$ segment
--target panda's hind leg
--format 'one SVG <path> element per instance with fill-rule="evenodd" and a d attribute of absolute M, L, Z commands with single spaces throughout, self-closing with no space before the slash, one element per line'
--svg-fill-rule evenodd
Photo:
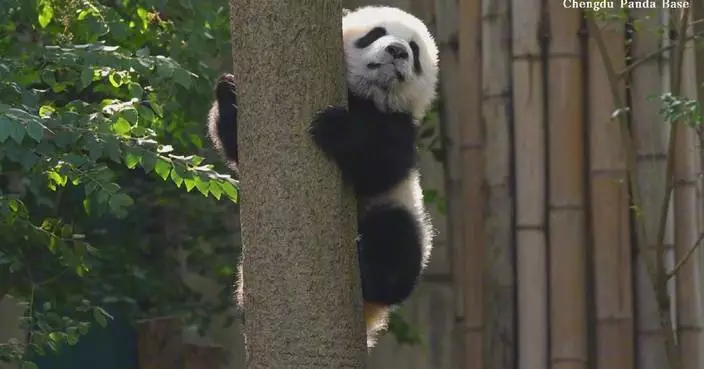
<path fill-rule="evenodd" d="M 416 284 L 422 269 L 422 246 L 419 226 L 412 213 L 402 206 L 378 205 L 365 210 L 359 222 L 359 238 L 357 244 L 359 252 L 359 260 L 363 294 L 365 302 L 388 306 L 398 304 L 408 298 Z"/>

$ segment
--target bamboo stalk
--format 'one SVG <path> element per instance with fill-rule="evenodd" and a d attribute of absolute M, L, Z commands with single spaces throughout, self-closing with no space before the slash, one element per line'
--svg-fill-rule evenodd
<path fill-rule="evenodd" d="M 596 367 L 600 369 L 618 368 L 623 369 L 634 369 L 634 354 L 631 254 L 629 218 L 630 203 L 626 160 L 622 144 L 620 122 L 612 117 L 613 112 L 622 106 L 617 106 L 609 94 L 603 93 L 610 90 L 610 82 L 602 61 L 602 56 L 593 39 L 589 40 L 589 104 L 590 182 L 591 226 L 593 257 L 596 315 Z M 620 21 L 607 21 L 600 24 L 607 51 L 606 57 L 612 59 L 615 69 L 623 69 L 625 65 L 624 23 Z M 621 101 L 625 101 L 625 85 L 621 82 L 618 87 Z"/>
<path fill-rule="evenodd" d="M 662 247 L 664 251 L 663 261 L 665 270 L 670 270 L 676 264 L 676 260 L 674 241 L 674 200 L 670 198 L 665 226 L 665 236 Z M 670 91 L 672 86 L 671 77 L 672 54 L 676 52 L 675 48 L 677 45 L 670 42 L 669 32 L 666 32 L 663 41 L 666 47 L 670 47 L 669 51 L 663 54 L 660 73 L 662 77 L 663 92 Z M 669 279 L 666 284 L 667 297 L 670 305 L 669 308 L 670 328 L 670 332 L 660 333 L 666 337 L 675 332 L 677 315 L 676 313 L 677 309 L 676 288 L 674 279 Z M 670 130 L 661 120 L 658 122 L 665 130 L 665 168 L 664 173 L 667 167 L 667 160 L 670 154 L 667 146 L 670 139 Z M 671 17 L 669 12 L 662 11 L 662 26 L 669 27 Z M 668 346 L 667 341 L 664 342 L 665 353 L 667 356 Z M 666 183 L 664 183 L 664 189 L 668 188 Z M 661 322 L 661 330 L 664 328 Z M 656 302 L 657 300 L 657 290 L 656 292 Z M 658 306 L 658 310 L 662 309 Z"/>
<path fill-rule="evenodd" d="M 509 0 L 483 0 L 482 60 L 483 90 L 483 122 L 486 139 L 485 146 L 486 169 L 485 176 L 488 201 L 486 227 L 487 237 L 486 248 L 487 276 L 485 297 L 487 302 L 486 321 L 487 368 L 502 369 L 515 367 L 516 337 L 515 316 L 516 307 L 515 290 L 513 214 L 513 198 L 511 164 L 511 58 Z"/>
<path fill-rule="evenodd" d="M 438 41 L 439 55 L 439 63 L 440 95 L 443 103 L 441 112 L 440 127 L 442 138 L 442 144 L 445 152 L 444 171 L 445 189 L 448 199 L 459 199 L 460 189 L 460 165 L 461 161 L 458 141 L 460 136 L 459 107 L 461 103 L 459 84 L 456 78 L 459 72 L 458 35 L 459 22 L 457 0 L 435 0 L 436 20 L 436 36 Z M 456 367 L 460 368 L 463 361 L 464 343 L 464 294 L 462 280 L 462 262 L 464 253 L 462 247 L 462 220 L 464 207 L 457 201 L 447 201 L 447 238 L 451 256 L 451 266 L 453 278 L 453 291 L 455 306 L 455 324 L 453 328 L 453 360 Z"/>
<path fill-rule="evenodd" d="M 544 101 L 544 77 L 541 62 L 541 46 L 538 38 L 542 14 L 541 0 L 512 0 L 513 41 L 512 50 L 514 116 L 521 118 L 514 121 L 514 139 L 516 190 L 516 245 L 518 316 L 518 369 L 548 369 L 548 305 L 546 223 L 546 158 L 545 147 L 546 141 Z"/>
<path fill-rule="evenodd" d="M 674 173 L 674 186 L 675 248 L 676 260 L 682 260 L 698 239 L 696 179 L 697 174 L 695 168 L 695 133 L 691 128 L 686 126 L 687 121 L 679 121 L 672 124 L 684 124 L 676 131 L 675 144 Z M 680 264 L 676 275 L 677 319 L 677 334 L 681 357 L 682 369 L 700 369 L 702 364 L 702 354 L 700 350 L 701 330 L 701 291 L 699 263 L 691 261 Z M 697 92 L 693 45 L 688 41 L 683 56 L 681 73 L 673 70 L 673 78 L 681 75 L 682 96 L 697 100 Z M 688 33 L 691 33 L 691 27 L 688 27 Z"/>
<path fill-rule="evenodd" d="M 458 75 L 460 94 L 462 98 L 459 112 L 460 122 L 461 186 L 460 197 L 464 215 L 462 226 L 463 231 L 461 283 L 463 287 L 464 309 L 464 359 L 462 367 L 468 369 L 480 369 L 484 367 L 484 348 L 483 343 L 485 327 L 484 301 L 485 239 L 485 226 L 484 213 L 485 195 L 483 191 L 484 171 L 484 159 L 482 129 L 481 90 L 482 86 L 481 69 L 481 0 L 459 0 L 459 60 L 460 70 Z"/>
<path fill-rule="evenodd" d="M 548 122 L 549 178 L 549 222 L 551 345 L 551 369 L 586 369 L 587 357 L 586 291 L 585 264 L 586 255 L 585 240 L 584 177 L 584 122 L 582 104 L 582 62 L 579 35 L 582 13 L 563 7 L 562 2 L 548 1 L 551 39 L 548 55 Z"/>
<path fill-rule="evenodd" d="M 648 59 L 632 70 L 630 78 L 632 130 L 636 148 L 636 169 L 642 196 L 638 212 L 643 218 L 646 230 L 657 230 L 660 202 L 666 190 L 663 175 L 666 166 L 667 148 L 667 131 L 660 118 L 658 111 L 660 105 L 650 100 L 650 95 L 664 92 L 668 83 L 661 78 L 667 68 L 666 56 L 660 53 L 659 57 Z M 655 231 L 648 234 L 648 245 L 640 245 L 639 249 L 647 252 L 639 252 L 636 263 L 637 338 L 638 354 L 636 362 L 638 368 L 647 369 L 667 368 L 667 360 L 660 321 L 660 316 L 651 278 L 646 267 L 646 256 L 655 259 Z M 654 10 L 634 9 L 631 16 L 636 20 L 637 29 L 632 35 L 632 60 L 639 60 L 663 48 L 663 38 L 657 31 L 664 21 L 661 9 Z M 666 252 L 671 252 L 671 221 L 666 236 Z"/>
<path fill-rule="evenodd" d="M 702 135 L 700 129 L 700 135 L 697 141 L 698 147 L 698 153 L 697 157 L 698 161 L 695 166 L 699 170 L 699 175 L 697 180 L 698 194 L 698 200 L 697 204 L 698 212 L 698 230 L 701 236 L 704 232 L 704 179 L 702 175 L 704 172 L 704 135 Z M 704 47 L 698 44 L 695 49 L 696 86 L 698 86 L 697 97 L 704 97 Z M 700 34 L 704 33 L 704 4 L 695 2 L 692 5 L 694 29 L 695 34 Z M 699 251 L 699 257 L 694 256 L 694 262 L 699 263 L 700 268 L 704 267 L 704 252 Z M 700 283 L 704 284 L 704 273 L 700 273 Z M 701 340 L 700 350 L 704 350 L 704 340 Z"/>

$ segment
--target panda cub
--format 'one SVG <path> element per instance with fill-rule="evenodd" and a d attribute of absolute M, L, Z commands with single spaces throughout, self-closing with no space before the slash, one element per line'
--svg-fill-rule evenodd
<path fill-rule="evenodd" d="M 434 99 L 438 72 L 438 49 L 426 26 L 418 18 L 397 8 L 370 6 L 344 13 L 342 24 L 348 91 L 348 106 L 330 107 L 319 112 L 312 122 L 309 131 L 315 144 L 338 165 L 345 181 L 353 186 L 360 206 L 357 244 L 361 276 L 368 347 L 373 347 L 377 332 L 387 326 L 389 310 L 409 297 L 429 259 L 434 231 L 424 207 L 423 197 L 416 160 L 417 156 L 415 141 L 418 125 Z M 209 115 L 209 134 L 214 145 L 227 159 L 231 168 L 237 172 L 237 105 L 233 75 L 227 74 L 220 77 L 215 88 L 216 99 Z M 238 300 L 242 298 L 240 282 Z"/>

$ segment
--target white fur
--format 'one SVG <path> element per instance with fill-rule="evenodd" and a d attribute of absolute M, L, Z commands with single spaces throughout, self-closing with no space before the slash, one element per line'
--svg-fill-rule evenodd
<path fill-rule="evenodd" d="M 397 8 L 378 6 L 367 6 L 348 13 L 343 17 L 342 24 L 343 37 L 347 66 L 347 78 L 348 86 L 354 94 L 372 99 L 380 110 L 409 112 L 418 120 L 422 119 L 436 95 L 436 88 L 438 72 L 438 50 L 433 38 L 424 23 L 414 16 Z M 412 57 L 407 60 L 392 61 L 383 49 L 391 43 L 398 42 L 404 44 L 411 55 L 409 44 L 413 40 L 419 45 L 419 54 L 422 73 L 417 76 L 413 71 L 413 62 Z M 385 27 L 389 35 L 380 38 L 367 48 L 359 49 L 354 44 L 357 39 L 375 27 Z M 385 64 L 381 69 L 371 70 L 366 65 L 371 62 Z M 396 71 L 401 72 L 407 80 L 402 82 L 395 80 L 394 76 Z"/>

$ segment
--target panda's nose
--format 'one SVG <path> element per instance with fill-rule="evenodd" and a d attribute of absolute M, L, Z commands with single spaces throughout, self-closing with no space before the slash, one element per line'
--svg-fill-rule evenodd
<path fill-rule="evenodd" d="M 388 45 L 386 48 L 386 52 L 390 54 L 394 59 L 408 59 L 409 55 L 404 45 L 403 45 L 399 43 L 395 43 Z"/>

